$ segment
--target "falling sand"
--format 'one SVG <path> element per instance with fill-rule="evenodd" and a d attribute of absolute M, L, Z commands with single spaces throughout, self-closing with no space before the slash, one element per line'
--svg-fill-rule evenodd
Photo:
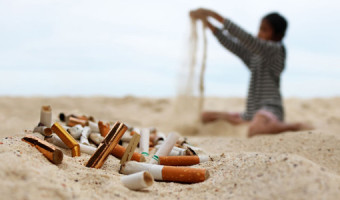
<path fill-rule="evenodd" d="M 201 67 L 199 75 L 199 81 L 197 85 L 197 69 L 196 71 L 197 64 L 198 38 L 197 27 L 197 20 L 191 18 L 191 28 L 189 42 L 189 50 L 188 55 L 186 59 L 188 61 L 184 63 L 184 67 L 183 67 L 185 71 L 180 78 L 179 89 L 179 93 L 177 96 L 175 106 L 175 110 L 174 114 L 177 120 L 175 122 L 176 130 L 180 132 L 185 132 L 189 134 L 197 134 L 201 126 L 200 117 L 204 104 L 204 76 L 206 65 L 207 52 L 207 48 L 206 27 L 202 24 L 202 31 L 203 45 L 202 54 Z"/>

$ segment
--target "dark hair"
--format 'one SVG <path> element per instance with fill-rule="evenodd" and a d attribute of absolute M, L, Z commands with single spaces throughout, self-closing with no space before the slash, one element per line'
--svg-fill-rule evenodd
<path fill-rule="evenodd" d="M 271 13 L 263 17 L 263 20 L 267 20 L 273 29 L 274 33 L 274 37 L 275 37 L 280 40 L 284 37 L 288 24 L 287 20 L 282 16 L 278 13 L 274 12 L 275 13 Z"/>

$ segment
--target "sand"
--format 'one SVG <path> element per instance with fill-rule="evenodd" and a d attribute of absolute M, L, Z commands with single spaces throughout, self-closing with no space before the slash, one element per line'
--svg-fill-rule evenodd
<path fill-rule="evenodd" d="M 235 127 L 221 121 L 199 127 L 198 132 L 193 136 L 191 131 L 180 133 L 188 136 L 189 142 L 204 149 L 214 160 L 197 166 L 210 170 L 210 178 L 204 182 L 196 184 L 185 184 L 162 182 L 157 182 L 148 189 L 141 191 L 131 191 L 122 185 L 118 171 L 119 161 L 111 155 L 101 169 L 90 169 L 83 166 L 91 156 L 84 154 L 80 157 L 72 158 L 70 151 L 64 149 L 64 160 L 59 166 L 51 164 L 40 152 L 21 141 L 21 137 L 38 123 L 41 105 L 50 104 L 53 109 L 54 119 L 61 112 L 91 115 L 99 119 L 114 121 L 118 120 L 139 127 L 155 127 L 165 132 L 178 130 L 174 123 L 177 119 L 173 112 L 174 99 L 153 99 L 129 97 L 121 98 L 106 98 L 102 97 L 80 98 L 61 97 L 57 98 L 18 98 L 0 97 L 0 162 L 0 187 L 1 199 L 161 199 L 305 199 L 340 199 L 340 98 L 316 99 L 285 99 L 287 121 L 300 121 L 314 124 L 316 129 L 312 131 L 291 132 L 275 135 L 258 136 L 248 139 L 246 135 L 247 126 L 243 125 Z M 210 98 L 205 100 L 205 108 L 211 110 L 219 110 L 242 111 L 244 104 L 244 99 L 236 98 L 223 99 L 219 98 Z"/>

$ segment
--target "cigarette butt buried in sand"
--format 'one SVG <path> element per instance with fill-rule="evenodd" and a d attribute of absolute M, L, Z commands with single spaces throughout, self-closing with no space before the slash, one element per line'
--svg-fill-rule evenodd
<path fill-rule="evenodd" d="M 96 133 L 100 132 L 98 124 L 91 121 L 88 121 L 89 127 L 91 128 L 91 132 L 96 132 Z"/>
<path fill-rule="evenodd" d="M 53 163 L 55 164 L 59 164 L 62 162 L 63 158 L 63 153 L 53 145 L 49 143 L 34 136 L 28 135 L 27 135 L 21 139 L 24 141 L 34 146 L 49 160 Z"/>
<path fill-rule="evenodd" d="M 34 128 L 33 132 L 37 132 L 45 136 L 49 136 L 52 135 L 52 131 L 51 128 L 49 128 L 45 126 L 38 126 Z"/>
<path fill-rule="evenodd" d="M 189 166 L 209 161 L 209 157 L 207 156 L 203 156 L 203 155 L 201 156 L 160 156 L 159 159 L 159 163 L 160 165 L 173 166 Z"/>
<path fill-rule="evenodd" d="M 196 183 L 205 181 L 209 176 L 208 170 L 199 168 L 182 167 L 166 166 L 158 165 L 147 163 L 140 163 L 133 161 L 129 161 L 123 165 L 120 172 L 127 175 L 142 171 L 147 171 L 151 173 L 155 180 L 167 181 L 187 183 Z"/>
<path fill-rule="evenodd" d="M 82 125 L 84 127 L 88 125 L 88 121 L 83 119 L 81 119 L 74 117 L 69 117 L 67 124 L 67 126 L 73 127 L 74 126 L 78 124 Z"/>
<path fill-rule="evenodd" d="M 70 134 L 73 138 L 77 139 L 81 139 L 80 138 L 82 134 L 83 129 L 82 125 L 78 124 L 79 125 L 76 125 L 67 129 L 66 129 Z"/>
<path fill-rule="evenodd" d="M 96 145 L 98 145 L 104 140 L 104 136 L 103 138 L 100 133 L 91 133 L 89 137 Z"/>
<path fill-rule="evenodd" d="M 109 155 L 118 143 L 120 139 L 127 129 L 127 127 L 124 123 L 116 122 L 111 130 L 107 135 L 100 145 L 99 145 L 97 150 L 96 151 L 91 157 L 87 163 L 85 167 L 98 168 L 96 169 L 101 168 L 104 163 Z"/>
<path fill-rule="evenodd" d="M 165 143 L 162 143 L 160 147 L 154 155 L 150 161 L 150 163 L 154 164 L 158 163 L 159 159 L 158 161 L 159 156 L 165 156 L 169 155 L 169 154 L 177 141 L 179 137 L 179 135 L 178 134 L 173 132 L 174 133 L 170 133 L 164 142 Z"/>
<path fill-rule="evenodd" d="M 87 127 L 84 127 L 81 134 L 80 141 L 81 144 L 90 145 L 89 141 L 88 139 L 91 132 L 91 131 L 90 127 L 86 126 Z"/>
<path fill-rule="evenodd" d="M 58 123 L 56 123 L 58 122 L 54 123 L 52 127 L 51 126 L 52 131 L 56 133 L 61 140 L 70 148 L 71 148 L 72 152 L 72 157 L 80 156 L 80 147 L 76 140 Z"/>
<path fill-rule="evenodd" d="M 66 149 L 68 149 L 68 147 L 58 136 L 54 135 L 50 136 L 52 137 L 46 138 L 46 142 L 47 141 L 59 147 Z M 90 146 L 82 144 L 79 144 L 80 148 L 80 152 L 83 153 L 90 154 L 88 155 L 93 155 L 93 154 L 97 149 L 97 148 Z"/>
<path fill-rule="evenodd" d="M 45 126 L 49 128 L 51 127 L 52 123 L 52 110 L 51 106 L 47 105 L 49 106 L 42 106 L 41 109 L 40 120 L 40 124 L 44 124 L 42 125 Z"/>
<path fill-rule="evenodd" d="M 146 171 L 142 171 L 140 172 L 128 175 L 121 177 L 121 180 L 124 186 L 132 190 L 140 190 L 146 188 L 150 186 L 154 183 L 154 179 L 152 175 L 148 172 Z"/>
<path fill-rule="evenodd" d="M 101 121 L 98 122 L 99 131 L 104 138 L 107 134 L 108 134 L 111 129 L 110 128 L 110 124 L 108 123 L 105 124 Z"/>

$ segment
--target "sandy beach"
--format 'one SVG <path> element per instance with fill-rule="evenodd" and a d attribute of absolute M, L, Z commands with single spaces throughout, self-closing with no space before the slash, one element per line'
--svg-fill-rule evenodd
<path fill-rule="evenodd" d="M 0 183 L 1 199 L 190 199 L 339 199 L 340 193 L 340 97 L 334 98 L 326 98 L 304 99 L 290 98 L 285 100 L 286 114 L 286 121 L 290 122 L 297 121 L 312 124 L 316 129 L 311 131 L 291 132 L 275 135 L 266 135 L 246 138 L 247 125 L 232 126 L 226 122 L 219 121 L 206 125 L 195 126 L 197 132 L 187 131 L 185 127 L 175 126 L 182 118 L 174 112 L 174 99 L 162 99 L 140 98 L 129 96 L 122 98 L 94 97 L 61 97 L 55 98 L 33 97 L 28 98 L 18 97 L 0 97 L 0 161 Z M 24 135 L 31 132 L 39 121 L 41 105 L 51 105 L 53 110 L 53 118 L 57 119 L 59 112 L 90 115 L 97 119 L 111 121 L 120 121 L 138 127 L 155 127 L 163 132 L 178 131 L 182 136 L 187 136 L 190 143 L 205 150 L 213 160 L 196 166 L 208 169 L 210 173 L 209 179 L 201 183 L 193 184 L 184 184 L 168 182 L 157 182 L 152 186 L 142 191 L 131 191 L 122 185 L 118 171 L 120 161 L 111 155 L 101 169 L 93 169 L 83 166 L 91 156 L 83 153 L 80 157 L 71 158 L 71 151 L 63 149 L 64 157 L 62 164 L 56 166 L 50 162 L 36 149 L 21 141 Z M 216 110 L 242 111 L 246 100 L 239 98 L 208 98 L 205 103 L 205 110 Z"/>

